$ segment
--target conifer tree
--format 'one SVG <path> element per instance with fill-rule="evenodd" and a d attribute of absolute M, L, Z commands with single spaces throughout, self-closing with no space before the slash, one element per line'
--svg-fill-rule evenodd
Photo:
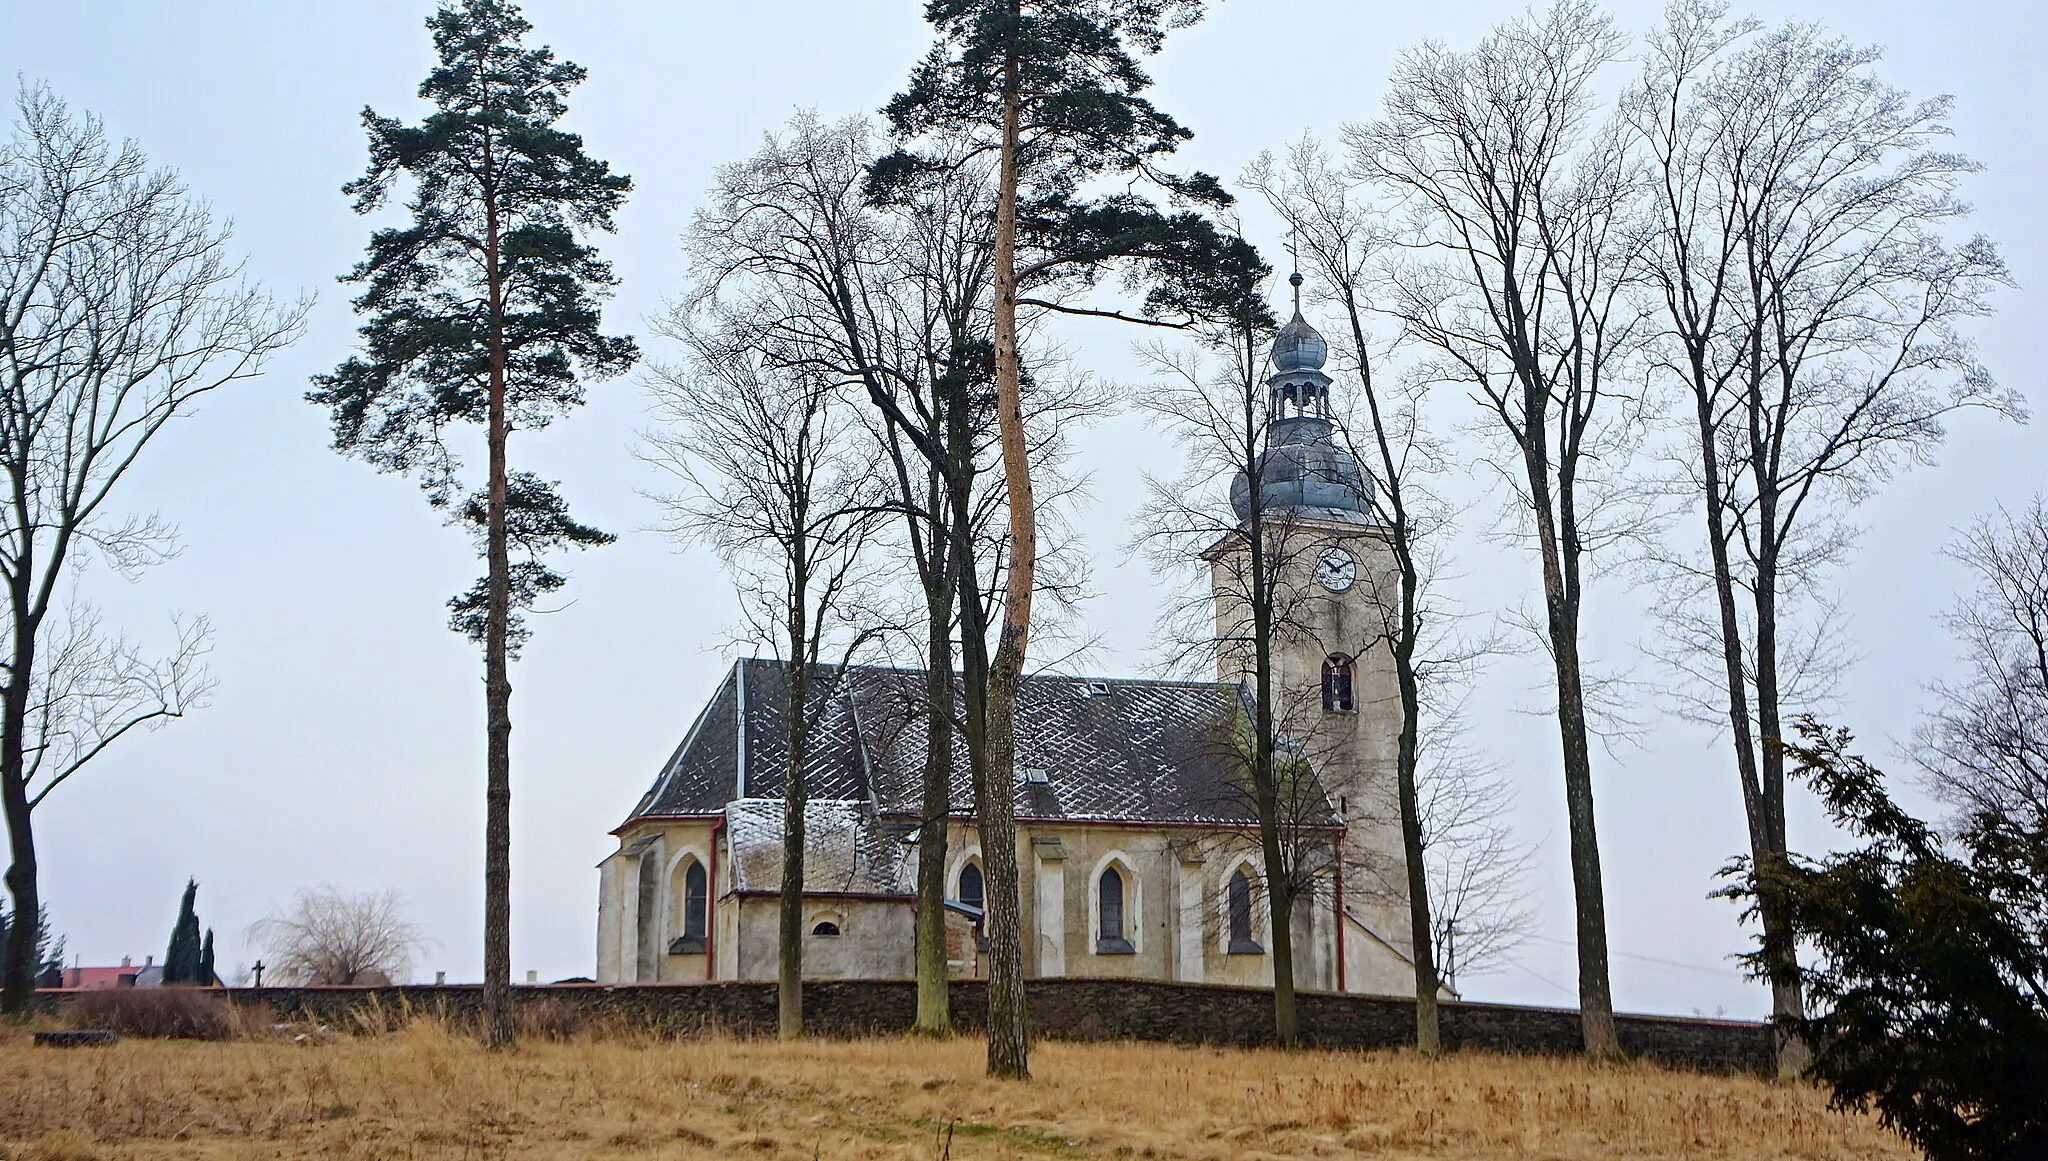
<path fill-rule="evenodd" d="M 440 62 L 418 89 L 435 110 L 416 126 L 363 110 L 371 160 L 364 176 L 344 187 L 359 214 L 380 209 L 403 179 L 411 184 L 407 224 L 375 231 L 366 258 L 344 280 L 365 287 L 354 307 L 365 316 L 361 353 L 317 380 L 308 400 L 331 407 L 336 448 L 385 470 L 415 475 L 433 505 L 476 534 L 487 562 L 485 578 L 450 602 L 452 626 L 484 646 L 487 731 L 485 913 L 485 1036 L 492 1047 L 510 1044 L 510 685 L 506 662 L 527 634 L 518 612 L 565 582 L 539 558 L 550 549 L 608 544 L 612 536 L 572 520 L 553 483 L 507 468 L 507 440 L 514 428 L 536 430 L 583 401 L 583 380 L 619 375 L 638 358 L 631 338 L 601 334 L 599 304 L 617 279 L 583 238 L 591 230 L 610 232 L 631 182 L 585 152 L 581 138 L 555 127 L 586 70 L 521 43 L 531 26 L 504 0 L 461 0 L 426 21 Z M 489 470 L 482 490 L 465 491 L 452 431 L 465 423 L 484 427 Z"/>
<path fill-rule="evenodd" d="M 198 961 L 198 973 L 195 981 L 200 987 L 213 987 L 218 981 L 215 958 L 213 930 L 209 927 L 205 932 L 204 938 Z"/>
<path fill-rule="evenodd" d="M 197 886 L 195 880 L 188 880 L 164 960 L 162 982 L 167 985 L 199 982 L 202 957 L 200 926 L 195 910 Z"/>
<path fill-rule="evenodd" d="M 1166 31 L 1198 20 L 1202 0 L 928 0 L 925 12 L 939 39 L 884 111 L 900 141 L 968 138 L 968 151 L 948 150 L 944 162 L 905 148 L 875 163 L 872 190 L 882 199 L 934 168 L 993 153 L 997 157 L 992 307 L 997 421 L 1008 505 L 1010 555 L 997 651 L 989 661 L 986 698 L 969 705 L 969 733 L 985 738 L 985 760 L 977 765 L 974 790 L 987 886 L 989 953 L 988 1071 L 994 1076 L 1029 1076 L 1012 776 L 1015 697 L 1025 669 L 1040 547 L 1022 401 L 1023 362 L 1018 343 L 1018 307 L 1182 326 L 1198 317 L 1230 317 L 1240 270 L 1259 261 L 1249 245 L 1224 237 L 1197 211 L 1164 213 L 1133 188 L 1134 181 L 1154 184 L 1178 201 L 1218 208 L 1231 200 L 1211 176 L 1172 176 L 1157 165 L 1191 134 L 1141 95 L 1151 82 L 1135 58 L 1158 51 Z M 1073 305 L 1061 296 L 1090 287 L 1119 264 L 1147 287 L 1141 314 Z M 1121 178 L 1117 192 L 1099 196 L 1083 187 L 1100 176 Z"/>

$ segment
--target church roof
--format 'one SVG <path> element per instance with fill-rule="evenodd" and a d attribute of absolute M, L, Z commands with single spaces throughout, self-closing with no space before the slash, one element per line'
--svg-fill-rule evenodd
<path fill-rule="evenodd" d="M 1019 692 L 1013 801 L 1019 820 L 1234 825 L 1255 821 L 1230 755 L 1230 732 L 1242 713 L 1242 691 L 1236 684 L 1042 676 L 1026 677 Z M 874 815 L 915 818 L 920 812 L 922 773 L 927 742 L 923 673 L 910 669 L 828 666 L 812 696 L 813 729 L 806 764 L 809 799 L 864 803 Z M 734 664 L 631 816 L 718 816 L 735 800 L 782 799 L 786 692 L 782 663 L 751 658 Z M 956 735 L 953 742 L 952 800 L 962 813 L 972 802 L 965 743 Z M 1325 798 L 1307 823 L 1337 826 L 1338 818 Z"/>
<path fill-rule="evenodd" d="M 837 800 L 812 800 L 805 803 L 804 892 L 810 894 L 908 895 L 914 893 L 912 847 L 879 827 L 875 819 L 856 802 Z M 733 801 L 724 808 L 733 855 L 733 889 L 741 891 L 780 891 L 782 867 L 784 802 L 780 799 L 749 798 Z"/>

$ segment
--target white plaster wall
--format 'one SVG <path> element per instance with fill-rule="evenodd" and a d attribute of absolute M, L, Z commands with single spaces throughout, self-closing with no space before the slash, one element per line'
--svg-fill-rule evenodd
<path fill-rule="evenodd" d="M 620 983 L 622 908 L 620 880 L 622 864 L 629 862 L 617 851 L 598 863 L 598 916 L 594 978 L 600 983 Z"/>

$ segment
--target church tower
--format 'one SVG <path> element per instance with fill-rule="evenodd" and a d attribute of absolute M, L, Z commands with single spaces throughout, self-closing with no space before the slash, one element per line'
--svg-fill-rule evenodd
<path fill-rule="evenodd" d="M 1398 599 L 1397 574 L 1384 531 L 1373 517 L 1373 483 L 1342 439 L 1332 406 L 1333 380 L 1323 371 L 1328 344 L 1300 313 L 1301 274 L 1294 273 L 1294 312 L 1272 346 L 1262 447 L 1253 464 L 1234 479 L 1230 497 L 1239 526 L 1209 550 L 1216 606 L 1219 680 L 1251 684 L 1254 673 L 1251 540 L 1257 526 L 1273 612 L 1270 654 L 1276 731 L 1284 747 L 1308 758 L 1347 824 L 1342 871 L 1346 910 L 1380 939 L 1408 950 L 1405 876 L 1394 778 L 1401 706 L 1385 627 Z"/>

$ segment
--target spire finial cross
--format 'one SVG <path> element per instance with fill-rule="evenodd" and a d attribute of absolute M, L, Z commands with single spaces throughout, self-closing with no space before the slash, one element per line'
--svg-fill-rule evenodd
<path fill-rule="evenodd" d="M 1289 228 L 1287 245 L 1292 271 L 1288 280 L 1293 292 L 1293 305 L 1295 314 L 1299 316 L 1301 307 L 1301 286 L 1304 280 L 1299 270 L 1298 249 L 1298 229 Z"/>

